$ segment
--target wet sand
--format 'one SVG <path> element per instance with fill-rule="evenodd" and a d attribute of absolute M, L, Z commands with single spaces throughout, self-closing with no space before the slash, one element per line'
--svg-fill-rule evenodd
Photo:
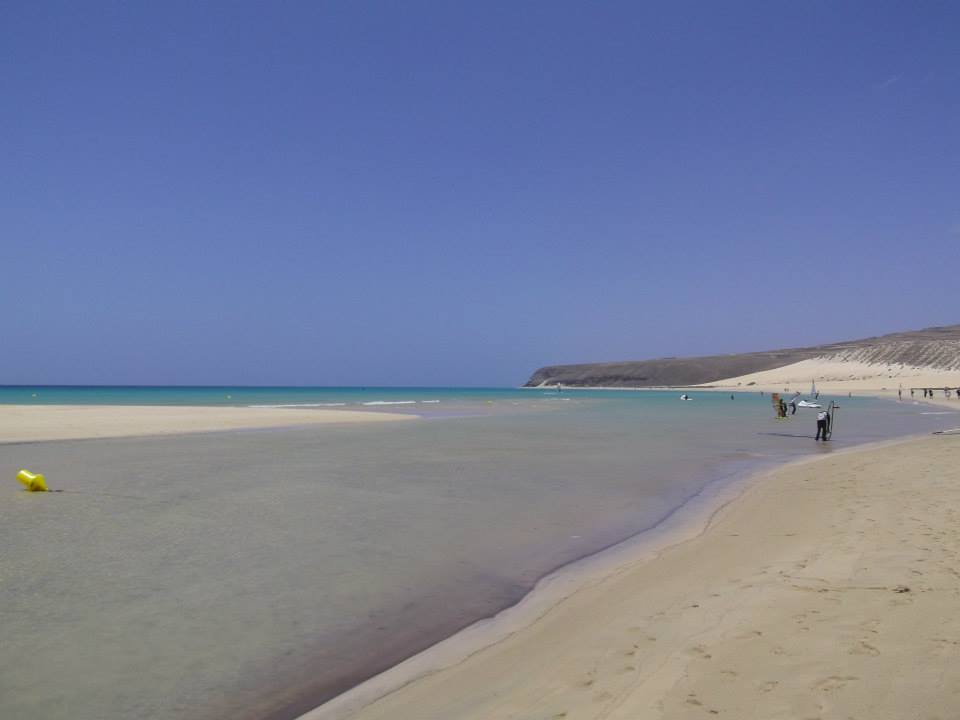
<path fill-rule="evenodd" d="M 641 555 L 608 571 L 503 640 L 438 671 L 421 655 L 380 679 L 380 691 L 409 680 L 416 671 L 429 673 L 355 712 L 378 693 L 377 680 L 306 715 L 309 720 L 355 717 L 359 720 L 483 720 L 506 717 L 576 720 L 655 718 L 932 718 L 954 717 L 960 707 L 960 465 L 960 436 L 940 436 L 848 451 L 793 465 L 756 479 L 742 495 L 722 508 L 699 534 L 672 542 L 652 558 Z M 447 643 L 447 659 L 457 659 L 457 650 Z"/>

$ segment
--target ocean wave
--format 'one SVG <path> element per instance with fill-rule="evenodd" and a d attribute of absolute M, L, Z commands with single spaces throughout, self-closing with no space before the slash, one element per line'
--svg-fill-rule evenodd
<path fill-rule="evenodd" d="M 402 401 L 375 401 L 365 402 L 361 405 L 368 406 L 398 405 L 403 405 L 416 404 L 417 401 L 413 400 L 406 400 Z"/>
<path fill-rule="evenodd" d="M 282 404 L 259 404 L 249 405 L 246 407 L 255 408 L 290 408 L 313 407 L 339 407 L 348 405 L 344 402 L 337 402 L 333 403 L 304 403 Z"/>
<path fill-rule="evenodd" d="M 426 404 L 436 404 L 442 402 L 439 400 L 422 400 L 421 403 Z"/>

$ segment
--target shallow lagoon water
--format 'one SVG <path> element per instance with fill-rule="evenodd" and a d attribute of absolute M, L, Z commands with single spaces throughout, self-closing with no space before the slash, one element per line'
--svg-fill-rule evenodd
<path fill-rule="evenodd" d="M 842 397 L 833 443 L 814 443 L 814 410 L 784 421 L 773 420 L 768 397 L 699 392 L 683 403 L 676 392 L 562 393 L 491 391 L 481 397 L 467 393 L 432 396 L 442 402 L 389 407 L 423 415 L 422 422 L 371 426 L 334 426 L 0 446 L 0 476 L 8 478 L 0 508 L 0 717 L 290 718 L 484 616 L 515 602 L 550 570 L 654 526 L 709 483 L 724 481 L 812 453 L 955 425 L 958 416 L 924 415 L 925 405 Z M 19 466 L 39 469 L 64 493 L 37 496 L 19 492 L 11 479 Z"/>

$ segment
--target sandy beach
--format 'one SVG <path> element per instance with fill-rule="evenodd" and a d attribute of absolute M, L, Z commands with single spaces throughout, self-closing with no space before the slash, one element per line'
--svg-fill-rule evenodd
<path fill-rule="evenodd" d="M 937 388 L 933 400 L 944 400 L 943 387 L 955 389 L 960 385 L 960 371 L 939 369 L 932 367 L 913 367 L 901 365 L 889 365 L 842 360 L 810 359 L 774 369 L 715 381 L 707 384 L 711 388 L 727 390 L 782 392 L 786 389 L 807 393 L 815 380 L 818 391 L 827 394 L 843 394 L 847 393 L 894 396 L 901 387 L 905 398 L 909 398 L 910 388 Z M 922 390 L 917 390 L 913 399 L 923 400 Z M 949 399 L 960 406 L 953 390 Z"/>
<path fill-rule="evenodd" d="M 331 409 L 261 408 L 235 407 L 179 406 L 61 405 L 3 405 L 0 414 L 0 443 L 34 442 L 65 439 L 82 439 L 180 434 L 254 428 L 271 428 L 304 425 L 384 422 L 414 419 L 405 414 Z"/>
<path fill-rule="evenodd" d="M 646 718 L 945 718 L 955 716 L 960 703 L 960 534 L 956 507 L 960 504 L 960 435 L 942 435 L 835 453 L 793 465 L 754 479 L 743 493 L 716 512 L 704 529 L 687 528 L 688 539 L 675 541 L 654 555 L 635 558 L 583 587 L 501 641 L 438 671 L 420 656 L 395 669 L 386 681 L 408 683 L 355 713 L 364 700 L 363 687 L 306 715 L 309 720 L 355 717 L 361 720 L 535 718 L 568 720 Z M 376 693 L 376 678 L 366 691 Z"/>

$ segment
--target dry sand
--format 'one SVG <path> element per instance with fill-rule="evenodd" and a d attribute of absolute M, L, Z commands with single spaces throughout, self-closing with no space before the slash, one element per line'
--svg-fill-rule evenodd
<path fill-rule="evenodd" d="M 377 412 L 324 409 L 161 406 L 0 405 L 0 443 L 31 442 L 54 440 L 177 434 L 253 428 L 263 428 L 332 423 L 379 422 L 413 419 L 411 415 Z"/>
<path fill-rule="evenodd" d="M 782 392 L 786 389 L 807 393 L 815 380 L 818 391 L 828 394 L 894 394 L 901 387 L 908 398 L 910 388 L 940 388 L 935 398 L 944 399 L 942 388 L 946 386 L 952 388 L 960 387 L 960 371 L 898 365 L 880 365 L 850 361 L 833 361 L 818 359 L 809 359 L 779 368 L 716 381 L 708 384 L 712 388 L 728 390 L 759 390 Z M 922 391 L 918 391 L 914 399 L 922 400 Z M 951 398 L 959 406 L 955 393 L 951 393 Z"/>
<path fill-rule="evenodd" d="M 453 665 L 416 680 L 353 714 L 350 701 L 362 699 L 364 686 L 308 714 L 311 719 L 354 716 L 363 720 L 626 719 L 711 717 L 781 719 L 954 718 L 960 710 L 960 435 L 946 435 L 827 455 L 755 479 L 744 493 L 715 513 L 704 532 L 668 546 L 653 557 L 639 557 L 590 582 L 511 635 Z M 406 662 L 408 672 L 416 670 L 418 659 Z M 403 664 L 393 671 L 395 681 L 404 671 Z"/>

